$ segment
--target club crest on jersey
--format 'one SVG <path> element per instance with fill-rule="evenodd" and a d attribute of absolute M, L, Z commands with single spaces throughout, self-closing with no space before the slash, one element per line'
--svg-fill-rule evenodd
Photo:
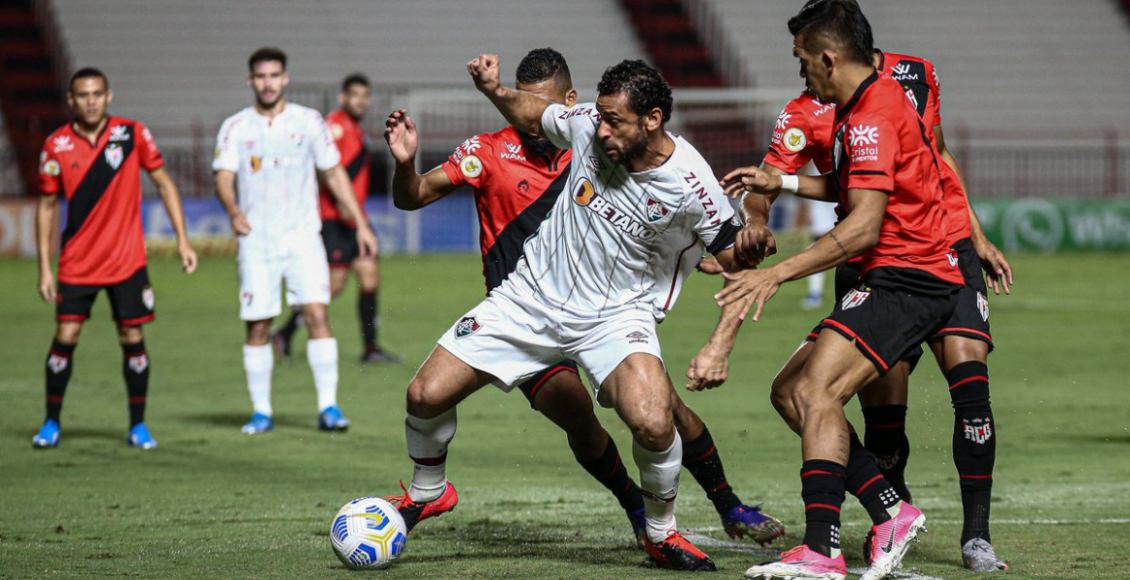
<path fill-rule="evenodd" d="M 847 310 L 859 306 L 863 303 L 870 297 L 871 293 L 870 289 L 857 288 L 859 289 L 853 289 L 846 295 L 844 297 L 841 303 L 842 310 Z"/>
<path fill-rule="evenodd" d="M 478 323 L 474 316 L 463 317 L 456 325 L 454 331 L 456 339 L 467 337 L 473 334 L 482 328 L 482 324 Z"/>
<path fill-rule="evenodd" d="M 912 89 L 907 89 L 905 94 L 912 105 L 917 111 L 919 104 L 917 98 L 914 93 Z"/>
<path fill-rule="evenodd" d="M 110 133 L 109 142 L 115 142 L 128 141 L 131 137 L 128 131 L 129 127 L 125 125 L 119 125 L 112 128 Z"/>
<path fill-rule="evenodd" d="M 659 201 L 649 197 L 646 203 L 646 212 L 649 223 L 654 223 L 663 219 L 669 214 L 669 210 Z"/>
<path fill-rule="evenodd" d="M 964 419 L 964 438 L 978 444 L 983 445 L 989 441 L 992 437 L 993 431 L 990 419 L 987 418 L 983 419 Z"/>
<path fill-rule="evenodd" d="M 155 304 L 155 296 L 153 291 L 151 287 L 147 286 L 142 290 L 142 301 L 144 305 L 148 310 L 153 311 Z"/>
<path fill-rule="evenodd" d="M 807 144 L 807 140 L 803 131 L 798 128 L 794 127 L 787 130 L 784 134 L 782 141 L 786 149 L 793 152 L 798 152 L 803 150 Z"/>
<path fill-rule="evenodd" d="M 55 154 L 56 153 L 73 150 L 75 146 L 71 140 L 69 135 L 61 135 L 53 140 Z"/>
<path fill-rule="evenodd" d="M 460 163 L 461 172 L 468 178 L 474 178 L 480 176 L 483 170 L 483 166 L 481 160 L 475 155 L 469 155 L 464 157 Z"/>
<path fill-rule="evenodd" d="M 989 317 L 989 304 L 986 296 L 982 292 L 978 291 L 977 294 L 977 307 L 983 321 L 987 322 Z"/>
<path fill-rule="evenodd" d="M 113 169 L 117 170 L 121 165 L 124 159 L 124 152 L 121 146 L 115 143 L 111 143 L 105 148 L 104 156 L 106 161 Z"/>

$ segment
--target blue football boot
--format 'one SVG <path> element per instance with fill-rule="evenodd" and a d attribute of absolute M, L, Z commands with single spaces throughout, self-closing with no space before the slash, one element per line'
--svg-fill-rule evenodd
<path fill-rule="evenodd" d="M 148 430 L 145 423 L 141 422 L 131 428 L 127 439 L 129 446 L 147 450 L 157 448 L 157 443 Z"/>
<path fill-rule="evenodd" d="M 777 518 L 761 513 L 760 506 L 748 506 L 743 504 L 734 508 L 722 516 L 722 524 L 727 534 L 732 538 L 748 537 L 762 546 L 766 546 L 785 534 L 785 527 Z"/>
<path fill-rule="evenodd" d="M 242 433 L 253 435 L 268 432 L 274 429 L 273 417 L 260 413 L 255 412 L 251 417 L 248 423 L 241 428 Z"/>
<path fill-rule="evenodd" d="M 348 429 L 351 423 L 348 419 L 344 418 L 339 408 L 336 405 L 328 407 L 321 411 L 319 416 L 318 427 L 320 430 L 331 431 L 344 431 Z"/>
<path fill-rule="evenodd" d="M 37 434 L 33 439 L 33 447 L 38 448 L 53 448 L 58 446 L 60 439 L 60 426 L 54 419 L 48 419 Z"/>

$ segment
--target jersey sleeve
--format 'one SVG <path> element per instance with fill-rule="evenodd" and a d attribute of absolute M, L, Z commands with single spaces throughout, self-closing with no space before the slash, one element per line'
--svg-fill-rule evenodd
<path fill-rule="evenodd" d="M 854 115 L 844 135 L 847 141 L 844 145 L 848 152 L 849 160 L 847 189 L 866 189 L 892 193 L 894 189 L 894 181 L 896 157 L 900 147 L 900 139 L 894 128 L 884 117 L 874 114 Z"/>
<path fill-rule="evenodd" d="M 763 163 L 777 168 L 789 174 L 795 174 L 813 159 L 816 142 L 811 126 L 803 110 L 792 102 L 788 104 L 779 116 L 774 131 L 770 146 Z"/>
<path fill-rule="evenodd" d="M 932 62 L 926 61 L 927 71 L 927 80 L 932 98 L 928 105 L 932 110 L 937 125 L 941 125 L 940 102 L 940 82 L 936 67 Z M 926 129 L 933 129 L 931 126 Z"/>
<path fill-rule="evenodd" d="M 138 151 L 140 164 L 146 171 L 151 172 L 156 170 L 164 166 L 164 162 L 161 154 L 155 142 L 149 129 L 143 124 L 139 122 L 135 126 L 136 138 L 136 147 Z"/>
<path fill-rule="evenodd" d="M 224 170 L 234 172 L 238 172 L 240 166 L 239 151 L 238 145 L 239 141 L 238 130 L 239 124 L 236 117 L 232 117 L 225 120 L 218 133 L 213 165 L 213 171 Z"/>
<path fill-rule="evenodd" d="M 315 165 L 317 169 L 323 171 L 331 169 L 341 163 L 341 155 L 331 131 L 324 118 L 316 112 L 311 112 L 311 120 L 313 135 L 312 143 Z"/>
<path fill-rule="evenodd" d="M 560 104 L 551 104 L 543 113 L 541 122 L 544 133 L 551 142 L 560 149 L 570 149 L 574 141 L 595 134 L 597 125 L 601 122 L 595 103 L 582 103 L 570 108 Z"/>
<path fill-rule="evenodd" d="M 451 155 L 441 166 L 443 170 L 454 185 L 459 186 L 468 185 L 475 189 L 479 189 L 487 179 L 483 161 L 490 144 L 489 140 L 486 135 L 477 135 L 468 139 L 458 146 Z"/>
<path fill-rule="evenodd" d="M 40 156 L 39 173 L 39 177 L 40 193 L 44 195 L 56 195 L 62 190 L 61 163 L 57 155 L 51 146 L 50 137 L 45 144 Z"/>
<path fill-rule="evenodd" d="M 707 179 L 701 180 L 697 189 L 689 189 L 687 193 L 691 198 L 687 205 L 693 231 L 704 243 L 708 252 L 715 255 L 733 246 L 740 227 L 735 221 L 735 213 L 717 180 L 712 175 Z"/>

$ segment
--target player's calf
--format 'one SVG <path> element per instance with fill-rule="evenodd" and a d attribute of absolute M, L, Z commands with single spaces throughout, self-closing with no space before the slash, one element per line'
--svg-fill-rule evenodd
<path fill-rule="evenodd" d="M 993 468 L 995 463 L 996 439 L 996 428 L 991 407 L 988 371 L 987 364 L 977 361 L 969 361 L 954 366 L 946 374 L 954 412 L 953 456 L 959 475 L 965 523 L 961 538 L 962 545 L 974 538 L 980 538 L 990 543 L 989 523 Z"/>

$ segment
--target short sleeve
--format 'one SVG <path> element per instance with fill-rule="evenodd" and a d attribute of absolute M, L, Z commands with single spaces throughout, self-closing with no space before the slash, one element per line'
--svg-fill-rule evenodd
<path fill-rule="evenodd" d="M 40 156 L 39 173 L 39 177 L 40 193 L 44 195 L 56 195 L 62 190 L 62 183 L 61 172 L 62 168 L 61 163 L 57 155 L 50 146 L 51 141 L 48 139 Z"/>
<path fill-rule="evenodd" d="M 845 132 L 845 145 L 849 160 L 847 189 L 868 189 L 892 193 L 894 189 L 895 161 L 900 145 L 899 137 L 890 123 L 884 118 L 874 114 L 853 116 Z"/>
<path fill-rule="evenodd" d="M 318 170 L 323 171 L 331 169 L 341 163 L 341 155 L 333 136 L 327 124 L 320 114 L 311 111 L 311 119 L 314 137 L 312 143 L 315 165 Z"/>
<path fill-rule="evenodd" d="M 231 117 L 224 122 L 218 134 L 213 164 L 213 171 L 225 170 L 234 172 L 238 172 L 240 165 L 238 142 L 239 144 L 238 128 L 240 124 L 236 117 Z"/>
<path fill-rule="evenodd" d="M 164 166 L 164 162 L 161 154 L 155 142 L 149 129 L 143 123 L 137 123 L 135 127 L 136 137 L 136 146 L 139 156 L 140 166 L 150 173 Z"/>
<path fill-rule="evenodd" d="M 780 114 L 776 122 L 769 150 L 763 162 L 789 174 L 795 174 L 813 159 L 816 142 L 807 118 L 802 110 L 790 103 Z"/>
<path fill-rule="evenodd" d="M 601 119 L 594 103 L 575 104 L 572 108 L 559 104 L 550 104 L 543 113 L 541 120 L 543 131 L 548 139 L 560 149 L 570 149 L 575 141 L 595 134 L 597 126 Z"/>
<path fill-rule="evenodd" d="M 936 67 L 933 63 L 927 62 L 927 78 L 932 98 L 928 106 L 931 108 L 937 125 L 942 123 L 940 111 L 940 82 Z M 927 128 L 932 130 L 932 127 Z"/>
<path fill-rule="evenodd" d="M 482 159 L 485 155 L 484 145 L 490 145 L 484 135 L 477 135 L 465 141 L 456 148 L 452 154 L 441 166 L 453 184 L 457 186 L 468 185 L 475 189 L 479 189 L 486 180 L 485 169 Z"/>
<path fill-rule="evenodd" d="M 708 170 L 704 172 L 703 179 L 688 179 L 690 186 L 686 193 L 690 197 L 687 208 L 693 231 L 704 243 L 708 252 L 716 254 L 734 245 L 736 234 L 741 229 L 735 218 L 735 213 L 716 178 Z"/>

